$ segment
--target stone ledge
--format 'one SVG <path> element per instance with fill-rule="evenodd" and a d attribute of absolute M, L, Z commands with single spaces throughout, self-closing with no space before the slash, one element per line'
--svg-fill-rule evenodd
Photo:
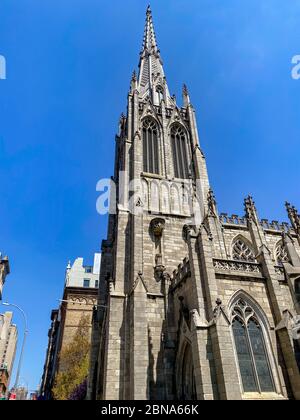
<path fill-rule="evenodd" d="M 245 400 L 253 400 L 251 401 L 258 400 L 267 400 L 265 401 L 278 400 L 285 401 L 288 399 L 282 395 L 280 395 L 276 393 L 262 393 L 264 394 L 256 393 L 247 393 L 242 395 L 242 399 Z"/>

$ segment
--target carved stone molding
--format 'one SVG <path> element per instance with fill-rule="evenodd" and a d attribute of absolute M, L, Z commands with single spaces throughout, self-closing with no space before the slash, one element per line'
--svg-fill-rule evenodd
<path fill-rule="evenodd" d="M 194 227 L 191 225 L 186 224 L 185 226 L 184 224 L 183 231 L 183 237 L 186 242 L 188 242 L 190 235 L 191 235 L 196 232 L 195 231 Z"/>
<path fill-rule="evenodd" d="M 68 299 L 69 303 L 76 304 L 91 306 L 93 306 L 97 305 L 97 300 L 96 298 L 92 298 L 88 296 L 72 296 L 72 295 L 68 297 Z"/>
<path fill-rule="evenodd" d="M 151 221 L 150 226 L 151 231 L 155 237 L 160 238 L 162 237 L 163 232 L 165 228 L 165 220 L 161 218 L 156 218 Z"/>
<path fill-rule="evenodd" d="M 215 270 L 228 271 L 232 271 L 250 273 L 261 273 L 260 269 L 260 265 L 256 263 L 238 261 L 214 259 L 214 266 Z"/>
<path fill-rule="evenodd" d="M 130 293 L 131 295 L 135 290 L 141 281 L 144 287 L 146 292 L 148 292 L 148 288 L 143 275 L 142 271 L 139 271 L 137 276 L 133 284 L 133 285 L 132 289 Z"/>
<path fill-rule="evenodd" d="M 248 196 L 245 200 L 244 202 L 246 215 L 247 219 L 251 222 L 253 222 L 257 224 L 257 212 L 254 200 L 253 199 L 251 196 Z"/>
<path fill-rule="evenodd" d="M 208 193 L 207 199 L 208 207 L 208 215 L 212 217 L 217 217 L 217 204 L 214 193 L 212 189 L 210 189 Z"/>
<path fill-rule="evenodd" d="M 222 301 L 219 297 L 216 301 L 216 306 L 213 312 L 213 318 L 212 322 L 215 323 L 217 323 L 221 316 L 223 315 L 223 316 L 228 324 L 229 325 L 231 324 L 230 319 L 226 311 L 226 309 L 222 302 Z"/>
<path fill-rule="evenodd" d="M 158 282 L 162 280 L 163 278 L 164 273 L 166 269 L 167 268 L 163 265 L 162 256 L 161 254 L 157 254 L 155 260 L 156 260 L 156 264 L 154 268 L 154 272 L 156 281 Z"/>

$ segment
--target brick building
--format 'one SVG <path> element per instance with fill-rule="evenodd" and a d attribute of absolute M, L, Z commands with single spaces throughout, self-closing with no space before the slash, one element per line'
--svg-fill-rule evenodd
<path fill-rule="evenodd" d="M 12 323 L 13 312 L 7 312 L 0 315 L 0 393 L 5 395 L 8 389 L 10 382 L 12 374 L 15 359 L 17 344 L 18 337 L 18 333 L 17 326 Z"/>
<path fill-rule="evenodd" d="M 48 344 L 40 392 L 41 396 L 46 399 L 52 399 L 52 390 L 57 372 L 62 368 L 59 362 L 59 354 L 67 345 L 71 343 L 76 333 L 80 323 L 83 317 L 87 317 L 90 322 L 90 336 L 92 328 L 92 319 L 93 309 L 97 302 L 99 279 L 99 274 L 101 259 L 101 254 L 95 254 L 93 266 L 85 266 L 83 258 L 77 258 L 72 266 L 69 262 L 67 267 L 63 295 L 59 309 L 51 311 L 51 326 L 48 333 Z"/>

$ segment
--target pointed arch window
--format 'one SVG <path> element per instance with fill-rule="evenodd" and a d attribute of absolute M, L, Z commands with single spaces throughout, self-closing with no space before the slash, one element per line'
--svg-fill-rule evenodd
<path fill-rule="evenodd" d="M 297 278 L 295 281 L 295 290 L 296 298 L 299 304 L 300 304 L 300 278 Z"/>
<path fill-rule="evenodd" d="M 143 162 L 144 172 L 155 174 L 159 174 L 159 162 L 158 141 L 159 138 L 158 133 L 158 127 L 156 123 L 153 119 L 148 118 L 143 121 Z"/>
<path fill-rule="evenodd" d="M 189 162 L 188 155 L 188 150 L 187 137 L 185 129 L 181 125 L 177 124 L 172 127 L 171 132 L 171 142 L 173 155 L 174 169 L 174 173 L 176 178 L 183 179 L 188 179 L 190 174 Z"/>
<path fill-rule="evenodd" d="M 235 347 L 243 389 L 244 393 L 256 392 L 261 393 L 276 392 L 266 345 L 262 327 L 253 309 L 243 299 L 239 299 L 234 306 L 232 314 L 232 328 L 234 339 Z"/>
<path fill-rule="evenodd" d="M 240 238 L 235 241 L 233 245 L 232 256 L 234 260 L 248 262 L 256 262 L 255 256 L 253 251 L 247 243 L 242 239 Z"/>
<path fill-rule="evenodd" d="M 276 257 L 276 264 L 279 266 L 283 266 L 283 263 L 289 262 L 289 259 L 287 251 L 285 246 L 284 245 L 283 241 L 282 241 L 277 244 L 275 253 Z"/>
<path fill-rule="evenodd" d="M 162 87 L 160 86 L 158 86 L 156 90 L 158 96 L 159 104 L 161 104 L 161 101 L 164 100 L 164 91 Z"/>

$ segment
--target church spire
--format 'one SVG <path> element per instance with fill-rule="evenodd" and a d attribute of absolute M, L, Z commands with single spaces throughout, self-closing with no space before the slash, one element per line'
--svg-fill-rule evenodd
<path fill-rule="evenodd" d="M 149 4 L 146 13 L 146 22 L 142 49 L 143 51 L 147 50 L 151 52 L 153 48 L 156 52 L 158 52 L 158 48 L 156 40 L 155 30 L 154 29 L 152 13 L 151 9 Z"/>
<path fill-rule="evenodd" d="M 171 99 L 164 72 L 163 64 L 157 42 L 153 21 L 152 12 L 149 5 L 146 12 L 146 19 L 143 42 L 142 49 L 140 56 L 139 70 L 138 85 L 138 89 L 143 100 L 149 98 L 153 104 L 160 105 L 163 99 L 168 107 L 171 103 Z"/>

